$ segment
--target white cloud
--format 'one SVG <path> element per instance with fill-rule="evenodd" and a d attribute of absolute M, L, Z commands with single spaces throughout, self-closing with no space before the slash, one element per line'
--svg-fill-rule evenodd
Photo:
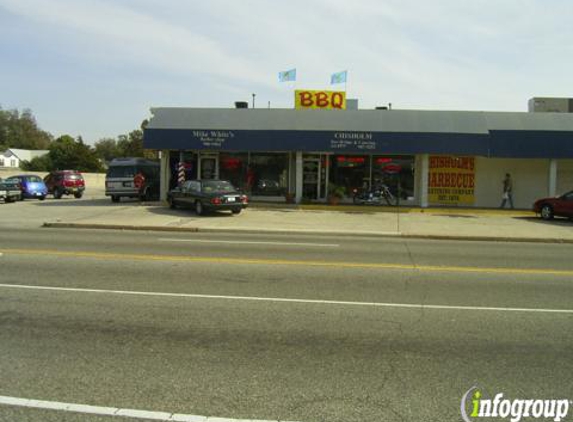
<path fill-rule="evenodd" d="M 0 4 L 14 13 L 58 27 L 70 28 L 81 34 L 92 36 L 92 42 L 104 46 L 105 51 L 116 50 L 128 57 L 135 58 L 140 64 L 157 67 L 170 72 L 182 74 L 196 72 L 236 79 L 238 75 L 242 79 L 260 82 L 264 77 L 257 67 L 242 59 L 230 45 L 225 46 L 215 41 L 208 36 L 193 32 L 192 29 L 164 22 L 154 17 L 152 13 L 144 13 L 111 3 L 82 0 L 1 0 Z"/>
<path fill-rule="evenodd" d="M 570 84 L 573 27 L 569 23 L 573 5 L 569 0 L 483 0 L 477 1 L 455 0 L 291 0 L 287 3 L 264 0 L 220 0 L 198 1 L 157 0 L 0 0 L 0 14 L 7 11 L 32 34 L 27 41 L 38 45 L 23 45 L 17 37 L 4 36 L 5 45 L 12 43 L 22 49 L 43 47 L 50 41 L 71 64 L 86 62 L 94 69 L 105 75 L 105 89 L 119 96 L 133 96 L 133 109 L 140 110 L 146 101 L 154 103 L 145 105 L 229 106 L 237 99 L 250 100 L 252 91 L 257 93 L 257 103 L 263 105 L 270 101 L 275 106 L 292 106 L 292 84 L 278 84 L 276 72 L 294 67 L 298 69 L 297 88 L 329 88 L 330 73 L 349 69 L 348 95 L 359 98 L 362 106 L 369 107 L 390 102 L 405 108 L 524 110 L 529 97 L 535 95 L 567 96 Z M 52 83 L 42 66 L 57 66 L 56 59 L 46 55 L 36 68 L 26 71 L 41 84 Z M 71 107 L 91 92 L 77 84 L 78 93 L 66 92 Z M 86 85 L 101 84 L 101 80 L 86 79 Z M 106 108 L 113 111 L 108 94 Z"/>

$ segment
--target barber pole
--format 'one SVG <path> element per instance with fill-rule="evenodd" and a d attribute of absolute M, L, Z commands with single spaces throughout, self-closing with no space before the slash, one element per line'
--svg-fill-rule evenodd
<path fill-rule="evenodd" d="M 183 184 L 181 183 L 185 182 L 185 167 L 183 162 L 179 162 L 178 165 L 178 184 Z"/>

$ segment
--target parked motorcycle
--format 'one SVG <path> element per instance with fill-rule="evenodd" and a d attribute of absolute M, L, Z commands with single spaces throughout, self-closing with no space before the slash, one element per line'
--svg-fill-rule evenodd
<path fill-rule="evenodd" d="M 365 205 L 382 205 L 385 203 L 390 206 L 398 205 L 396 204 L 398 203 L 397 199 L 391 192 L 387 185 L 383 184 L 379 184 L 371 189 L 353 189 L 353 200 L 354 204 Z"/>

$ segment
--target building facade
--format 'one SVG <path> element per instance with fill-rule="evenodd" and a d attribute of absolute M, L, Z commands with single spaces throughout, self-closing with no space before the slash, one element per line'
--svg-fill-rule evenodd
<path fill-rule="evenodd" d="M 334 188 L 342 188 L 346 195 L 345 201 L 351 201 L 353 190 L 385 184 L 405 204 L 425 207 L 431 205 L 481 207 L 497 207 L 501 201 L 503 177 L 509 172 L 513 178 L 515 207 L 528 209 L 536 198 L 555 195 L 573 189 L 573 114 L 550 112 L 544 113 L 392 110 L 314 110 L 258 109 L 152 108 L 152 117 L 144 133 L 144 148 L 161 151 L 162 177 L 161 196 L 164 200 L 169 189 L 177 184 L 182 169 L 185 178 L 225 178 L 248 192 L 255 200 L 324 202 Z"/>

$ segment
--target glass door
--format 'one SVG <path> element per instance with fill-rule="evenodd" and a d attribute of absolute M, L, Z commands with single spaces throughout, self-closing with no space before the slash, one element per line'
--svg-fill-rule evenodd
<path fill-rule="evenodd" d="M 321 163 L 320 156 L 307 156 L 303 158 L 303 198 L 310 200 L 316 200 L 320 199 L 321 176 Z"/>
<path fill-rule="evenodd" d="M 219 173 L 219 164 L 218 155 L 208 154 L 210 155 L 201 155 L 199 161 L 198 171 L 199 179 L 203 180 L 207 180 L 218 179 Z"/>

